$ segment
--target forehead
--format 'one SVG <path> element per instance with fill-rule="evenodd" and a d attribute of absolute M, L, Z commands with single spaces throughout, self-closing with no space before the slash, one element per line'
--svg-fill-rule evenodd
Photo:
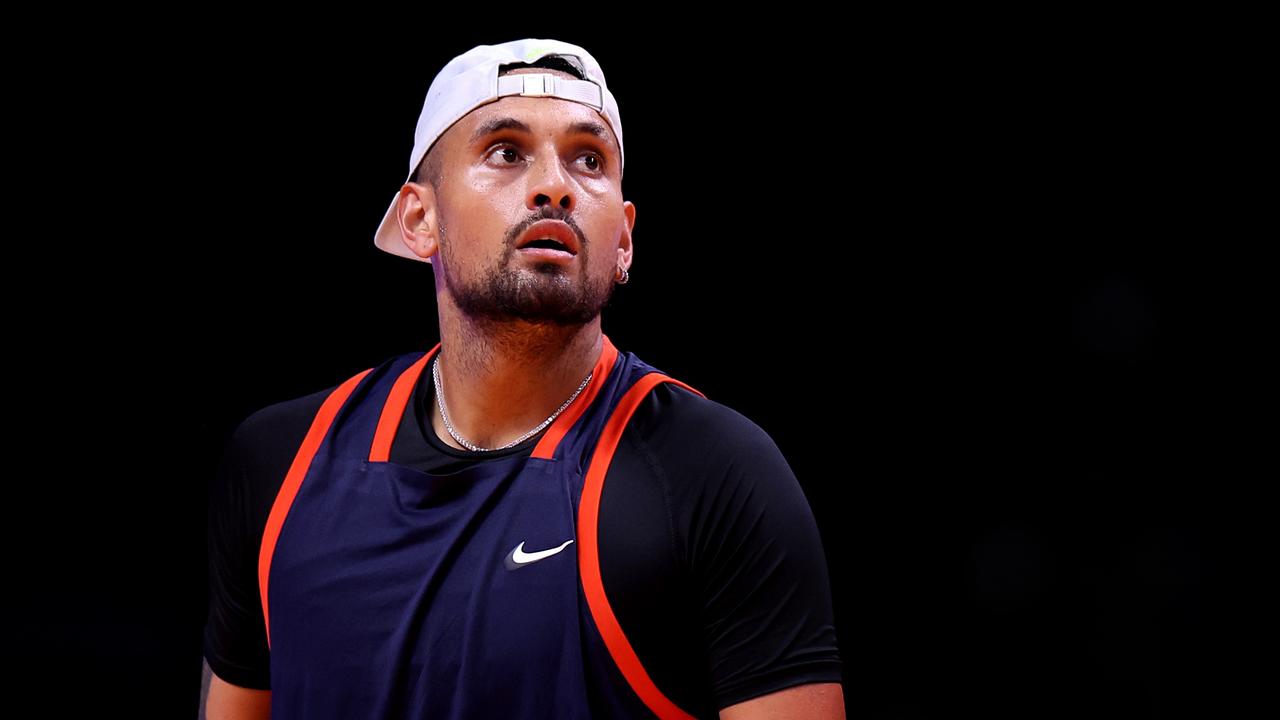
<path fill-rule="evenodd" d="M 594 137 L 613 153 L 618 154 L 616 138 L 601 114 L 585 104 L 554 97 L 527 97 L 514 95 L 505 97 L 477 108 L 459 120 L 450 131 L 455 143 L 464 146 L 482 142 L 487 138 L 500 132 L 522 134 Z"/>

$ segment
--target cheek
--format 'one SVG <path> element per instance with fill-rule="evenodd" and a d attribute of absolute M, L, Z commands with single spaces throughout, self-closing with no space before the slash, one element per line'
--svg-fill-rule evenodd
<path fill-rule="evenodd" d="M 592 254 L 591 263 L 595 266 L 614 267 L 617 263 L 617 255 L 620 244 L 620 235 L 622 227 L 614 223 L 601 223 L 588 231 L 588 237 L 592 242 Z"/>
<path fill-rule="evenodd" d="M 598 276 L 606 276 L 612 274 L 618 263 L 617 257 L 616 242 L 598 243 L 592 250 L 590 261 L 592 274 Z"/>
<path fill-rule="evenodd" d="M 512 226 L 496 215 L 493 208 L 482 204 L 471 203 L 464 205 L 456 205 L 446 223 L 446 236 L 451 248 L 451 253 L 460 263 L 473 264 L 491 263 L 504 254 L 507 242 L 507 234 Z"/>

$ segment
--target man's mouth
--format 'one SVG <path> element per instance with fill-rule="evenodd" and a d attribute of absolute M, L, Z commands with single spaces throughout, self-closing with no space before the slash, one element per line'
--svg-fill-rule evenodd
<path fill-rule="evenodd" d="M 517 250 L 519 254 L 536 259 L 570 263 L 577 255 L 565 249 L 563 245 L 551 240 L 546 241 L 536 240 Z"/>
<path fill-rule="evenodd" d="M 569 254 L 573 254 L 564 244 L 553 238 L 541 238 L 531 241 L 519 249 L 524 250 L 534 248 L 543 248 L 561 251 Z"/>
<path fill-rule="evenodd" d="M 553 220 L 543 220 L 535 223 L 527 229 L 517 241 L 516 247 L 523 252 L 536 253 L 563 254 L 575 257 L 579 250 L 579 239 L 572 228 L 564 222 Z"/>

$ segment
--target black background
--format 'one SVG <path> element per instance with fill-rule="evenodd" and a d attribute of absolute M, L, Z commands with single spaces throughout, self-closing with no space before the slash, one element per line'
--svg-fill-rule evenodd
<path fill-rule="evenodd" d="M 743 28 L 654 17 L 644 30 L 615 20 L 511 22 L 500 15 L 448 23 L 404 10 L 361 41 L 335 17 L 275 23 L 209 17 L 150 33 L 74 36 L 32 52 L 29 63 L 63 68 L 52 82 L 28 72 L 17 83 L 39 98 L 10 110 L 26 126 L 28 232 L 16 234 L 12 286 L 33 288 L 12 301 L 11 330 L 32 335 L 14 375 L 15 396 L 33 401 L 19 447 L 38 467 L 8 522 L 22 580 L 12 590 L 25 685 L 55 711 L 75 702 L 181 718 L 196 714 L 205 605 L 205 494 L 217 457 L 233 427 L 256 408 L 332 385 L 392 354 L 427 348 L 439 337 L 430 268 L 375 250 L 371 235 L 406 171 L 416 117 L 435 71 L 472 45 L 548 36 L 584 45 L 600 62 L 620 106 L 628 159 L 623 195 L 638 206 L 632 279 L 605 310 L 604 329 L 618 345 L 757 421 L 783 449 L 814 508 L 831 571 L 849 717 L 916 718 L 970 712 L 1003 717 L 1199 717 L 1236 704 L 1261 676 L 1245 662 L 1251 598 L 1238 578 L 1257 528 L 1252 487 L 1266 479 L 1241 458 L 1267 435 L 1232 408 L 1255 405 L 1257 359 L 1246 346 L 1265 329 L 1245 319 L 1263 292 L 1247 244 L 1264 239 L 1242 219 L 1260 193 L 1228 165 L 1254 152 L 1249 100 L 1222 69 L 1250 52 L 1193 22 L 1173 30 L 1154 19 L 926 17 L 803 20 L 798 26 Z"/>

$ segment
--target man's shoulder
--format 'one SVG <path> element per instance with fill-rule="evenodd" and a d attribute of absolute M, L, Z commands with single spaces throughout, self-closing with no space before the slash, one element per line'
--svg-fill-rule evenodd
<path fill-rule="evenodd" d="M 324 389 L 274 402 L 259 407 L 247 415 L 234 430 L 228 442 L 228 452 L 245 464 L 260 464 L 282 453 L 292 453 L 300 446 L 321 406 L 339 385 L 334 385 Z"/>
<path fill-rule="evenodd" d="M 411 351 L 385 357 L 380 363 L 366 368 L 322 389 L 259 406 L 243 418 L 233 433 L 233 442 L 250 443 L 264 439 L 272 442 L 301 433 L 298 438 L 300 442 L 326 400 L 344 384 L 354 382 L 373 372 L 420 356 L 422 351 Z"/>
<path fill-rule="evenodd" d="M 665 421 L 674 422 L 708 422 L 717 427 L 749 425 L 756 426 L 755 422 L 735 408 L 708 397 L 678 382 L 660 382 L 650 392 L 654 402 L 650 403 L 650 411 L 656 416 L 660 414 Z"/>
<path fill-rule="evenodd" d="M 693 391 L 677 383 L 663 382 L 655 386 L 638 408 L 633 419 L 635 436 L 648 444 L 663 447 L 697 447 L 699 455 L 710 461 L 741 461 L 763 453 L 774 454 L 779 452 L 771 436 L 753 419 L 731 406 Z"/>

